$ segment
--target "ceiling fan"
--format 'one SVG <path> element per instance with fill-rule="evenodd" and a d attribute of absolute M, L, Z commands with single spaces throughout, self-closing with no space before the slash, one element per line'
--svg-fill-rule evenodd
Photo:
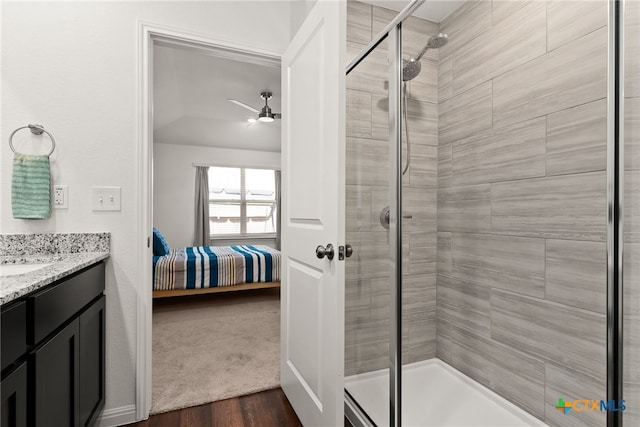
<path fill-rule="evenodd" d="M 272 93 L 265 91 L 260 94 L 260 97 L 265 100 L 265 105 L 259 110 L 249 105 L 244 103 L 237 100 L 228 98 L 227 100 L 239 106 L 258 114 L 257 120 L 261 122 L 268 123 L 281 118 L 281 113 L 273 113 L 268 105 L 268 100 L 272 98 Z M 250 123 L 255 122 L 255 119 L 249 119 Z"/>

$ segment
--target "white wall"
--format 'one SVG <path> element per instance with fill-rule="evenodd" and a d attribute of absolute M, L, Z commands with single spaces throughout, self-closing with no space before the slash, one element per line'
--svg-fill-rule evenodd
<path fill-rule="evenodd" d="M 160 230 L 166 237 L 171 247 L 193 246 L 194 232 L 195 171 L 194 162 L 219 166 L 269 168 L 280 169 L 280 153 L 229 149 L 208 147 L 156 143 L 153 147 L 154 172 L 153 199 L 153 210 L 154 226 Z"/>
<path fill-rule="evenodd" d="M 136 352 L 136 306 L 138 293 L 145 291 L 139 279 L 138 253 L 145 242 L 136 241 L 139 199 L 136 184 L 138 177 L 137 88 L 137 19 L 168 26 L 275 52 L 283 52 L 290 38 L 291 26 L 290 6 L 288 2 L 263 1 L 167 2 L 3 2 L 2 3 L 1 34 L 2 94 L 0 120 L 0 183 L 0 232 L 7 233 L 110 231 L 112 236 L 111 257 L 107 265 L 107 373 L 105 414 L 113 416 L 107 423 L 134 421 Z M 12 219 L 10 201 L 11 152 L 7 143 L 9 135 L 15 128 L 33 122 L 42 124 L 56 136 L 57 148 L 52 158 L 53 182 L 69 185 L 69 209 L 64 211 L 56 210 L 49 220 L 31 221 Z M 90 208 L 90 190 L 95 185 L 122 186 L 122 211 L 93 213 Z"/>
<path fill-rule="evenodd" d="M 300 26 L 315 4 L 318 0 L 293 0 L 291 9 L 290 26 L 290 31 L 293 38 Z"/>

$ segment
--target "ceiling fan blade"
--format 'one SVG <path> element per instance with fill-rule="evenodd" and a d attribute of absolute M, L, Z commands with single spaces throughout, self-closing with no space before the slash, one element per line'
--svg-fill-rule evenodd
<path fill-rule="evenodd" d="M 274 118 L 276 119 L 280 119 L 282 118 L 282 114 L 280 113 L 273 113 Z"/>
<path fill-rule="evenodd" d="M 260 112 L 259 110 L 248 105 L 244 103 L 234 99 L 227 99 L 228 101 L 233 103 L 239 106 L 251 111 L 255 113 L 259 113 Z"/>

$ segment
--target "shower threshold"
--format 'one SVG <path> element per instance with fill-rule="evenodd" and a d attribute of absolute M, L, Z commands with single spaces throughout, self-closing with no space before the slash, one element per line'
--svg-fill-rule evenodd
<path fill-rule="evenodd" d="M 538 419 L 439 359 L 430 360 L 404 365 L 403 369 L 402 416 L 402 425 L 409 427 L 525 427 L 542 427 L 547 425 Z M 388 406 L 389 402 L 388 369 L 351 376 L 345 379 L 345 387 L 353 399 L 366 411 L 368 416 L 378 427 L 389 426 Z"/>

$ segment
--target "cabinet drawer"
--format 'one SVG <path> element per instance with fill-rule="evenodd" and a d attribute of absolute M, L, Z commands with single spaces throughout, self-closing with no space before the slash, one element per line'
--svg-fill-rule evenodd
<path fill-rule="evenodd" d="M 104 291 L 104 277 L 105 273 L 104 264 L 102 262 L 73 276 L 64 279 L 60 282 L 35 294 L 29 300 L 33 308 L 33 331 L 29 336 L 30 340 L 29 344 L 36 344 L 65 322 Z"/>
<path fill-rule="evenodd" d="M 13 363 L 25 353 L 27 349 L 27 315 L 26 304 L 23 300 L 9 305 L 8 307 L 2 307 L 0 322 L 1 328 L 0 333 L 1 341 L 0 345 L 1 351 L 1 369 L 3 372 L 5 368 Z"/>

